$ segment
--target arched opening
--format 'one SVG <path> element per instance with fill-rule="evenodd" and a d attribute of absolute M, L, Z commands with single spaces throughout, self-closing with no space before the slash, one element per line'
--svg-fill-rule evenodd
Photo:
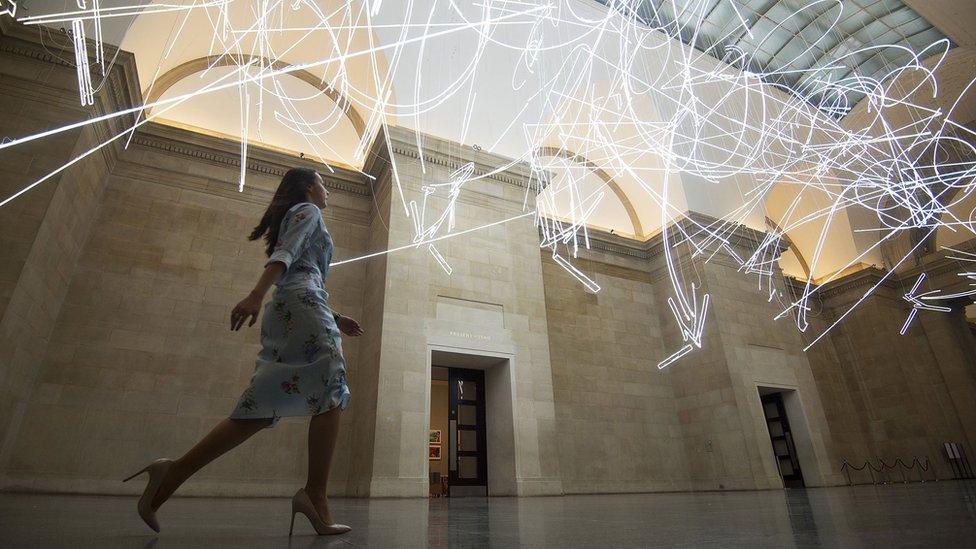
<path fill-rule="evenodd" d="M 596 188 L 604 187 L 611 191 L 626 214 L 631 230 L 625 235 L 643 241 L 647 238 L 635 207 L 621 187 L 608 173 L 585 157 L 562 148 L 554 147 L 540 147 L 535 151 L 534 158 L 551 158 L 564 160 L 568 162 L 547 163 L 546 169 L 556 172 L 556 184 L 546 188 L 549 193 L 547 198 L 555 208 L 552 213 L 563 218 L 574 217 L 577 212 L 571 211 L 578 209 L 575 203 L 574 191 L 588 196 Z M 612 220 L 615 216 L 605 209 L 604 217 L 608 220 L 603 223 L 593 223 L 612 230 Z M 589 175 L 595 176 L 600 182 L 595 185 L 593 180 L 586 182 Z M 572 173 L 573 167 L 578 168 L 579 173 Z M 573 182 L 564 181 L 568 176 Z"/>

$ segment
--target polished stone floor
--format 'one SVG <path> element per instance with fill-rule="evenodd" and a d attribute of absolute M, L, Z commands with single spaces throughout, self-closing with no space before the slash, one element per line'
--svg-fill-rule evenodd
<path fill-rule="evenodd" d="M 0 547 L 59 548 L 256 548 L 393 547 L 806 547 L 976 547 L 976 481 L 945 481 L 936 483 L 754 492 L 712 492 L 628 495 L 600 495 L 533 498 L 374 500 L 334 499 L 332 512 L 355 529 L 342 537 L 315 537 L 308 523 L 299 515 L 294 538 L 287 538 L 289 500 L 280 499 L 233 499 L 175 498 L 159 514 L 163 532 L 157 536 L 141 523 L 134 511 L 135 498 L 12 494 L 0 494 Z"/>

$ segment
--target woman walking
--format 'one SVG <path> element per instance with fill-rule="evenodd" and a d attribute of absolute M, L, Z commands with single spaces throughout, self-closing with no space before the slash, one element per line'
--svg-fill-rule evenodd
<path fill-rule="evenodd" d="M 320 208 L 326 208 L 329 194 L 318 172 L 305 168 L 293 168 L 286 173 L 260 222 L 248 238 L 252 240 L 265 237 L 268 258 L 261 276 L 252 292 L 233 308 L 230 320 L 232 331 L 255 324 L 265 294 L 272 285 L 276 286 L 271 299 L 265 306 L 261 326 L 261 350 L 257 356 L 255 372 L 233 411 L 183 456 L 175 460 L 158 459 L 125 480 L 147 472 L 149 480 L 138 505 L 138 513 L 153 530 L 160 531 L 155 512 L 179 486 L 207 464 L 237 446 L 262 429 L 274 426 L 282 416 L 312 416 L 309 424 L 307 483 L 293 496 L 290 535 L 293 531 L 295 514 L 303 513 L 318 534 L 341 534 L 351 530 L 347 525 L 335 524 L 329 511 L 326 487 L 339 427 L 340 415 L 351 395 L 346 383 L 340 333 L 355 337 L 364 333 L 357 322 L 331 310 L 324 286 L 333 250 L 333 243 L 323 221 Z"/>

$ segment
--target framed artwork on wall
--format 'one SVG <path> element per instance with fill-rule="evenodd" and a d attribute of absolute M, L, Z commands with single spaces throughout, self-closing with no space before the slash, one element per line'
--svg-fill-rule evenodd
<path fill-rule="evenodd" d="M 441 446 L 437 445 L 429 445 L 428 450 L 429 460 L 433 461 L 437 461 L 441 460 Z"/>
<path fill-rule="evenodd" d="M 442 444 L 442 437 L 441 430 L 435 430 L 431 429 L 429 432 L 429 437 L 428 444 Z"/>

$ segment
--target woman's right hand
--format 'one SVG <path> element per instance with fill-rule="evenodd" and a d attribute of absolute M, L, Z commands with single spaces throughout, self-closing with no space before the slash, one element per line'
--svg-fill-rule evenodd
<path fill-rule="evenodd" d="M 251 293 L 236 305 L 232 311 L 231 316 L 231 330 L 236 331 L 240 329 L 249 318 L 248 326 L 253 326 L 257 319 L 262 302 L 261 296 Z"/>

